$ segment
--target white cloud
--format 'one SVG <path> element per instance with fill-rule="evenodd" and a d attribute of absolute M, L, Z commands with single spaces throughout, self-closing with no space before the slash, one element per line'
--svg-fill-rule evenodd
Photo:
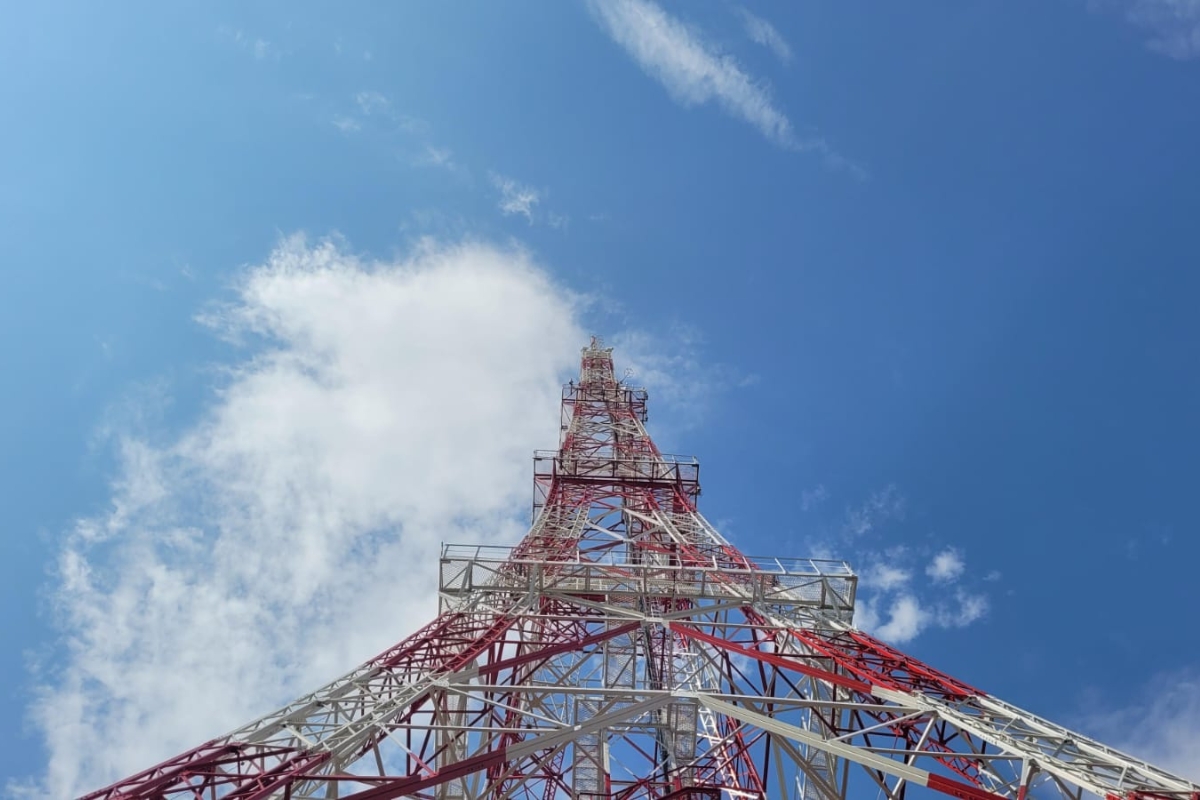
<path fill-rule="evenodd" d="M 430 133 L 431 127 L 429 122 L 421 118 L 402 114 L 392 114 L 390 118 L 398 130 L 405 133 L 416 135 L 424 135 Z"/>
<path fill-rule="evenodd" d="M 364 120 L 369 117 L 375 118 L 386 128 L 413 135 L 428 135 L 431 127 L 429 123 L 421 118 L 399 113 L 390 98 L 385 94 L 372 90 L 362 90 L 354 94 L 352 98 L 358 112 Z"/>
<path fill-rule="evenodd" d="M 836 152 L 824 139 L 817 137 L 797 137 L 787 116 L 778 109 L 762 82 L 750 76 L 732 56 L 719 50 L 700 33 L 669 14 L 651 0 L 589 0 L 589 7 L 606 31 L 638 64 L 642 70 L 662 84 L 675 101 L 687 108 L 714 102 L 730 115 L 754 126 L 767 139 L 784 148 L 819 153 L 829 166 L 847 171 L 860 180 L 868 177 L 865 168 Z"/>
<path fill-rule="evenodd" d="M 861 578 L 864 585 L 882 591 L 889 591 L 897 589 L 907 584 L 911 579 L 911 571 L 887 564 L 879 564 L 864 571 Z"/>
<path fill-rule="evenodd" d="M 745 30 L 748 37 L 753 41 L 769 49 L 784 63 L 788 63 L 792 58 L 791 48 L 786 41 L 770 22 L 753 14 L 748 10 L 743 8 L 738 10 L 742 17 Z"/>
<path fill-rule="evenodd" d="M 541 199 L 540 191 L 519 183 L 511 178 L 492 173 L 491 178 L 493 185 L 500 193 L 498 207 L 504 215 L 523 215 L 531 225 L 534 220 L 534 209 Z"/>
<path fill-rule="evenodd" d="M 1125 708 L 1098 714 L 1090 710 L 1080 726 L 1118 749 L 1145 759 L 1151 763 L 1195 782 L 1200 782 L 1200 674 L 1195 669 L 1159 674 L 1143 689 L 1141 698 Z M 1091 709 L 1112 706 L 1111 698 L 1106 697 L 1089 704 Z"/>
<path fill-rule="evenodd" d="M 355 119 L 341 115 L 333 117 L 332 124 L 342 132 L 347 134 L 357 132 L 361 129 L 361 124 Z"/>
<path fill-rule="evenodd" d="M 876 631 L 881 623 L 875 607 L 876 600 L 869 596 L 865 596 L 860 592 L 855 602 L 853 623 L 856 628 L 870 633 Z M 826 558 L 830 556 L 813 554 L 815 558 Z"/>
<path fill-rule="evenodd" d="M 949 589 L 949 583 L 960 578 L 964 571 L 964 561 L 957 549 L 945 548 L 927 562 L 921 554 L 904 545 L 893 545 L 880 552 L 867 552 L 861 560 L 855 624 L 861 629 L 895 643 L 908 642 L 930 628 L 948 629 L 965 627 L 985 618 L 990 607 L 989 598 L 966 584 Z M 903 498 L 893 485 L 880 492 L 875 492 L 859 510 L 867 509 L 866 517 L 878 513 L 880 509 L 897 509 Z M 931 583 L 914 583 L 912 579 L 923 568 L 934 579 Z"/>
<path fill-rule="evenodd" d="M 805 144 L 796 141 L 790 121 L 775 106 L 767 90 L 743 70 L 736 60 L 720 52 L 697 33 L 649 0 L 591 0 L 590 7 L 612 38 L 651 76 L 660 82 L 677 102 L 685 106 L 700 105 L 714 100 L 728 113 L 753 125 L 767 138 L 782 146 L 803 148 Z"/>
<path fill-rule="evenodd" d="M 965 568 L 961 555 L 954 549 L 950 548 L 942 551 L 936 555 L 926 568 L 926 574 L 936 582 L 953 582 L 961 576 Z"/>
<path fill-rule="evenodd" d="M 381 93 L 376 91 L 360 91 L 355 94 L 354 99 L 362 114 L 369 116 L 382 113 L 391 115 L 391 103 L 390 99 Z"/>
<path fill-rule="evenodd" d="M 902 519 L 905 511 L 906 499 L 893 483 L 873 493 L 861 506 L 846 508 L 845 520 L 841 528 L 842 534 L 848 538 L 857 538 L 869 533 L 885 522 L 896 519 Z"/>
<path fill-rule="evenodd" d="M 425 149 L 425 155 L 426 163 L 431 165 L 450 168 L 454 168 L 454 162 L 452 158 L 452 152 L 447 148 L 438 148 L 428 144 Z"/>
<path fill-rule="evenodd" d="M 958 591 L 950 604 L 939 598 L 923 598 L 912 592 L 900 591 L 885 599 L 884 595 L 868 596 L 857 605 L 855 622 L 858 627 L 884 640 L 898 644 L 909 642 L 929 628 L 961 628 L 982 619 L 990 608 L 986 597 Z M 881 615 L 877 609 L 886 604 L 886 614 Z M 894 586 L 901 587 L 908 582 L 899 579 Z"/>
<path fill-rule="evenodd" d="M 893 600 L 888 611 L 888 619 L 873 632 L 886 641 L 901 643 L 909 641 L 916 637 L 926 625 L 929 620 L 929 613 L 923 608 L 918 598 L 904 593 Z"/>
<path fill-rule="evenodd" d="M 950 606 L 942 606 L 937 613 L 937 621 L 940 626 L 951 628 L 964 627 L 984 617 L 991 606 L 986 596 L 973 594 L 964 590 L 960 590 L 955 592 L 955 604 Z"/>
<path fill-rule="evenodd" d="M 64 638 L 63 656 L 35 673 L 41 688 L 29 716 L 45 739 L 50 762 L 29 795 L 69 797 L 140 769 L 239 725 L 370 657 L 427 619 L 433 613 L 437 548 L 440 541 L 511 542 L 525 530 L 531 449 L 556 442 L 559 382 L 573 370 L 583 335 L 576 325 L 574 302 L 521 252 L 475 244 L 447 247 L 426 243 L 403 262 L 367 263 L 331 241 L 310 244 L 296 236 L 281 243 L 266 262 L 245 272 L 232 302 L 205 315 L 218 335 L 256 343 L 226 375 L 197 422 L 179 434 L 142 436 L 126 428 L 112 434 L 121 465 L 113 483 L 110 511 L 78 523 L 61 545 L 52 597 Z"/>
<path fill-rule="evenodd" d="M 659 436 L 692 427 L 704 417 L 712 401 L 723 392 L 757 383 L 757 376 L 744 374 L 732 366 L 708 361 L 702 354 L 703 338 L 698 329 L 687 325 L 673 325 L 663 333 L 631 329 L 613 337 L 614 356 L 629 382 L 647 389 L 656 414 L 652 421 Z M 665 419 L 671 430 L 666 431 L 653 420 Z"/>
<path fill-rule="evenodd" d="M 826 488 L 822 483 L 813 488 L 803 490 L 801 494 L 801 510 L 805 512 L 811 511 L 824 502 L 828 497 L 828 492 Z"/>
<path fill-rule="evenodd" d="M 1123 0 L 1127 6 L 1125 14 L 1131 22 L 1147 30 L 1150 34 L 1148 45 L 1154 50 L 1175 59 L 1183 60 L 1200 57 L 1200 0 Z"/>
<path fill-rule="evenodd" d="M 238 48 L 252 55 L 257 60 L 278 59 L 280 55 L 278 48 L 269 40 L 248 34 L 244 30 L 232 28 L 228 26 L 221 26 L 218 30 L 219 35 L 229 40 Z"/>
<path fill-rule="evenodd" d="M 426 144 L 421 154 L 414 159 L 413 164 L 420 167 L 434 167 L 464 177 L 468 175 L 468 171 L 465 166 L 454 159 L 452 151 L 448 148 Z"/>

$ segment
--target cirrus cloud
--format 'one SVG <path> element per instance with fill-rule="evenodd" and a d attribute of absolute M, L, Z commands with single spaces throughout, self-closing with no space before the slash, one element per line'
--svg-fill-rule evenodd
<path fill-rule="evenodd" d="M 864 168 L 839 154 L 821 137 L 797 135 L 789 118 L 777 106 L 762 81 L 751 76 L 732 55 L 722 52 L 697 30 L 671 15 L 651 0 L 590 0 L 589 5 L 593 15 L 613 40 L 622 47 L 644 72 L 659 82 L 679 105 L 687 107 L 715 103 L 730 115 L 754 126 L 765 138 L 786 149 L 819 153 L 831 167 L 846 170 L 859 179 L 867 177 Z M 762 33 L 761 26 L 750 35 Z"/>

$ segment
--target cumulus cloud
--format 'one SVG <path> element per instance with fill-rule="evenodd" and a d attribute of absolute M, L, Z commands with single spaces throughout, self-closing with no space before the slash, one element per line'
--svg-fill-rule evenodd
<path fill-rule="evenodd" d="M 525 217 L 531 225 L 534 220 L 534 211 L 541 198 L 541 194 L 538 190 L 522 184 L 511 178 L 492 172 L 491 177 L 492 183 L 499 193 L 498 207 L 504 215 L 520 215 Z"/>
<path fill-rule="evenodd" d="M 895 575 L 896 583 L 887 589 L 871 585 L 866 575 L 863 579 L 863 594 L 856 607 L 855 622 L 857 627 L 882 639 L 897 644 L 909 642 L 930 628 L 962 628 L 982 619 L 990 608 L 986 596 L 963 591 L 957 591 L 952 599 L 939 596 L 922 596 L 909 588 L 906 576 Z"/>
<path fill-rule="evenodd" d="M 244 344 L 240 360 L 224 368 L 219 386 L 193 425 L 173 435 L 118 429 L 111 435 L 119 460 L 108 512 L 79 521 L 60 546 L 52 597 L 64 640 L 62 656 L 36 672 L 41 689 L 29 712 L 49 751 L 48 771 L 24 786 L 30 796 L 72 797 L 221 734 L 336 676 L 396 641 L 434 613 L 436 551 L 441 541 L 512 542 L 526 529 L 530 450 L 556 443 L 559 384 L 575 367 L 580 341 L 573 300 L 521 252 L 476 244 L 442 246 L 426 243 L 400 262 L 368 263 L 334 241 L 311 243 L 294 236 L 242 276 L 232 301 L 203 317 L 216 334 Z"/>
<path fill-rule="evenodd" d="M 916 597 L 903 593 L 892 601 L 888 610 L 887 621 L 883 623 L 875 630 L 875 634 L 885 640 L 896 642 L 906 642 L 916 637 L 926 625 L 929 615 Z"/>
<path fill-rule="evenodd" d="M 1148 45 L 1154 50 L 1175 59 L 1183 60 L 1200 57 L 1200 0 L 1122 0 L 1127 18 L 1135 24 L 1147 30 L 1150 35 Z"/>
<path fill-rule="evenodd" d="M 791 49 L 787 42 L 774 26 L 766 20 L 753 14 L 749 10 L 742 8 L 738 10 L 742 18 L 746 35 L 753 41 L 771 50 L 782 62 L 787 63 L 792 59 Z"/>
<path fill-rule="evenodd" d="M 930 628 L 957 628 L 964 627 L 984 617 L 989 608 L 987 597 L 961 588 L 947 596 L 944 586 L 930 591 L 930 587 L 914 585 L 912 580 L 915 556 L 907 546 L 893 546 L 876 556 L 870 557 L 860 572 L 860 596 L 855 620 L 858 627 L 890 642 L 906 643 Z M 938 564 L 947 573 L 961 574 L 962 561 L 955 550 L 947 549 L 937 555 L 926 569 L 927 575 Z M 948 554 L 954 557 L 952 561 L 942 558 Z"/>
<path fill-rule="evenodd" d="M 966 627 L 986 617 L 990 606 L 988 597 L 965 579 L 965 559 L 958 548 L 944 547 L 931 556 L 927 550 L 903 544 L 881 544 L 885 540 L 896 541 L 896 531 L 884 524 L 903 521 L 906 503 L 905 495 L 893 483 L 873 492 L 861 504 L 849 506 L 838 528 L 842 544 L 830 549 L 857 566 L 859 587 L 854 624 L 861 629 L 897 644 L 908 642 L 928 630 Z M 930 580 L 914 581 L 923 572 Z"/>
<path fill-rule="evenodd" d="M 926 568 L 926 574 L 936 582 L 951 582 L 957 580 L 963 573 L 965 566 L 961 556 L 956 550 L 949 548 L 937 554 Z"/>
<path fill-rule="evenodd" d="M 912 576 L 910 571 L 890 564 L 876 564 L 865 571 L 861 577 L 864 585 L 882 591 L 889 591 L 900 588 L 909 582 Z"/>

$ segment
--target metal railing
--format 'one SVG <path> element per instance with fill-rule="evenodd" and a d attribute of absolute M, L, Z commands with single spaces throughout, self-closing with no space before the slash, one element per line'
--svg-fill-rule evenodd
<path fill-rule="evenodd" d="M 444 544 L 439 573 L 439 590 L 444 598 L 491 592 L 531 591 L 559 595 L 633 594 L 714 600 L 738 599 L 781 607 L 802 607 L 849 613 L 853 608 L 857 577 L 845 561 L 800 558 L 760 557 L 747 559 L 752 566 L 732 566 L 717 555 L 680 559 L 669 554 L 636 550 L 607 550 L 591 554 L 577 552 L 573 559 L 561 560 L 513 557 L 513 548 L 500 546 Z"/>

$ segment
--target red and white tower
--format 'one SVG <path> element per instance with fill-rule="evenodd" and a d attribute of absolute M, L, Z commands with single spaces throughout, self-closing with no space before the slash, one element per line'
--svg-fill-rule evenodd
<path fill-rule="evenodd" d="M 1200 786 L 1017 708 L 930 667 L 853 627 L 856 576 L 845 562 L 785 557 L 749 558 L 724 539 L 698 511 L 698 463 L 660 453 L 645 430 L 646 392 L 615 379 L 611 351 L 594 340 L 583 352 L 580 378 L 564 388 L 560 447 L 535 456 L 534 519 L 529 533 L 513 548 L 446 545 L 441 552 L 438 617 L 400 643 L 337 680 L 244 727 L 92 794 L 88 800 L 171 798 L 382 800 L 387 798 L 636 800 L 904 798 L 908 792 L 937 792 L 968 800 L 1038 797 L 1080 800 L 1085 793 L 1117 800 L 1200 800 Z"/>

